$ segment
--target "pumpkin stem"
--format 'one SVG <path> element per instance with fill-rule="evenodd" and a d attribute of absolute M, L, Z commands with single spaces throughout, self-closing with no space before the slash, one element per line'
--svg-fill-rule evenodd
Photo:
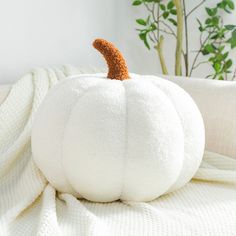
<path fill-rule="evenodd" d="M 96 39 L 93 43 L 94 48 L 96 48 L 104 57 L 107 63 L 108 67 L 108 73 L 107 78 L 119 80 L 124 80 L 129 79 L 129 75 L 127 66 L 124 58 L 119 50 L 111 43 L 103 39 Z"/>

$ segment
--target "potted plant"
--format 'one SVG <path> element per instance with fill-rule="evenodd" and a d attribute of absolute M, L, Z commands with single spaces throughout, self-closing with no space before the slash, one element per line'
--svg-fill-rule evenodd
<path fill-rule="evenodd" d="M 187 0 L 133 0 L 133 6 L 144 6 L 147 11 L 147 17 L 136 19 L 136 23 L 140 26 L 137 30 L 140 38 L 148 49 L 154 48 L 156 50 L 160 63 L 163 74 L 169 74 L 163 50 L 163 45 L 165 42 L 165 36 L 169 35 L 174 38 L 176 42 L 175 59 L 175 75 L 179 75 L 192 76 L 194 70 L 201 66 L 203 64 L 207 64 L 213 69 L 213 73 L 206 75 L 207 78 L 217 79 L 221 80 L 228 79 L 234 79 L 236 76 L 235 69 L 233 69 L 233 62 L 229 55 L 230 50 L 236 47 L 236 24 L 224 24 L 222 13 L 231 14 L 235 8 L 233 0 L 221 0 L 212 7 L 203 6 L 209 1 L 205 0 L 202 0 L 195 5 L 191 10 L 187 12 Z M 198 27 L 199 39 L 199 48 L 193 51 L 190 51 L 189 44 L 189 19 L 196 10 L 204 7 L 205 19 L 201 20 L 197 18 L 195 27 Z M 192 57 L 191 63 L 190 61 L 190 57 Z"/>

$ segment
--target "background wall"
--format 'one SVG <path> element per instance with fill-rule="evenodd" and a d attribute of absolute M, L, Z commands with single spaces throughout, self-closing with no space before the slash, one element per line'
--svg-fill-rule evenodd
<path fill-rule="evenodd" d="M 131 6 L 132 0 L 85 0 L 42 0 L 38 1 L 34 0 L 0 0 L 0 27 L 1 31 L 0 46 L 0 83 L 8 83 L 14 81 L 32 68 L 42 66 L 52 66 L 64 64 L 73 64 L 83 68 L 94 67 L 102 68 L 106 66 L 100 56 L 91 46 L 93 39 L 97 37 L 103 37 L 115 43 L 121 50 L 125 56 L 129 65 L 130 71 L 145 74 L 156 74 L 161 73 L 157 57 L 154 50 L 149 52 L 137 37 L 135 19 L 145 14 L 145 9 Z M 173 68 L 173 61 L 175 45 L 169 38 L 165 45 L 166 59 L 170 68 Z M 194 49 L 199 42 L 193 29 L 191 32 L 191 47 Z M 207 68 L 202 68 L 194 75 L 202 76 Z M 189 0 L 189 9 L 196 4 L 197 0 Z M 191 18 L 195 21 L 196 15 L 200 18 L 204 11 L 198 12 Z M 236 22 L 236 13 L 226 20 Z M 208 0 L 213 4 L 215 0 Z"/>

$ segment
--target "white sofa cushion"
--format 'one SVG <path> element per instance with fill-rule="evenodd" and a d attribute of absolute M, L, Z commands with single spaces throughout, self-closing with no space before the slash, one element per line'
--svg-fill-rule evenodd
<path fill-rule="evenodd" d="M 223 81 L 202 79 L 198 79 L 179 77 L 169 77 L 167 78 L 179 85 L 189 93 L 195 101 L 199 108 L 202 114 L 204 121 L 206 132 L 206 149 L 210 151 L 219 153 L 220 154 L 236 158 L 236 82 L 228 81 Z"/>

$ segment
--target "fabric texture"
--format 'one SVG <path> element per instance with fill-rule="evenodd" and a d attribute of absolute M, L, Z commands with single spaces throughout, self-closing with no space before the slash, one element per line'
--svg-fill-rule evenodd
<path fill-rule="evenodd" d="M 32 124 L 35 112 L 50 88 L 54 86 L 59 80 L 63 79 L 68 75 L 79 73 L 79 71 L 68 66 L 63 69 L 38 69 L 24 76 L 13 86 L 8 96 L 0 106 L 0 218 L 0 235 L 112 235 L 176 235 L 185 236 L 194 235 L 219 236 L 236 235 L 236 159 L 211 152 L 205 152 L 201 166 L 192 181 L 179 190 L 168 194 L 148 203 L 123 202 L 103 203 L 92 203 L 88 201 L 77 199 L 70 194 L 63 194 L 56 192 L 37 168 L 32 158 L 30 139 Z M 236 107 L 231 107 L 233 113 Z"/>
<path fill-rule="evenodd" d="M 236 82 L 234 81 L 222 81 L 203 79 L 190 79 L 178 77 L 171 76 L 166 78 L 174 82 L 180 86 L 188 92 L 192 97 L 198 106 L 200 110 L 203 117 L 206 130 L 206 149 L 215 152 L 228 156 L 232 157 L 236 159 L 235 134 L 236 136 L 236 119 L 233 118 L 236 117 L 236 98 L 235 100 Z"/>
<path fill-rule="evenodd" d="M 110 202 L 115 200 L 144 201 L 150 201 L 166 193 L 182 187 L 193 177 L 200 165 L 204 151 L 205 137 L 203 121 L 200 112 L 190 96 L 181 88 L 173 83 L 154 76 L 145 77 L 138 75 L 130 74 L 131 79 L 122 81 L 109 79 L 104 75 L 90 74 L 92 75 L 82 75 L 67 79 L 50 91 L 37 112 L 32 131 L 32 151 L 34 160 L 52 185 L 62 192 L 77 193 L 88 200 L 100 202 Z"/>
<path fill-rule="evenodd" d="M 10 90 L 11 86 L 9 85 L 0 85 L 0 105 L 2 103 L 7 96 Z"/>

